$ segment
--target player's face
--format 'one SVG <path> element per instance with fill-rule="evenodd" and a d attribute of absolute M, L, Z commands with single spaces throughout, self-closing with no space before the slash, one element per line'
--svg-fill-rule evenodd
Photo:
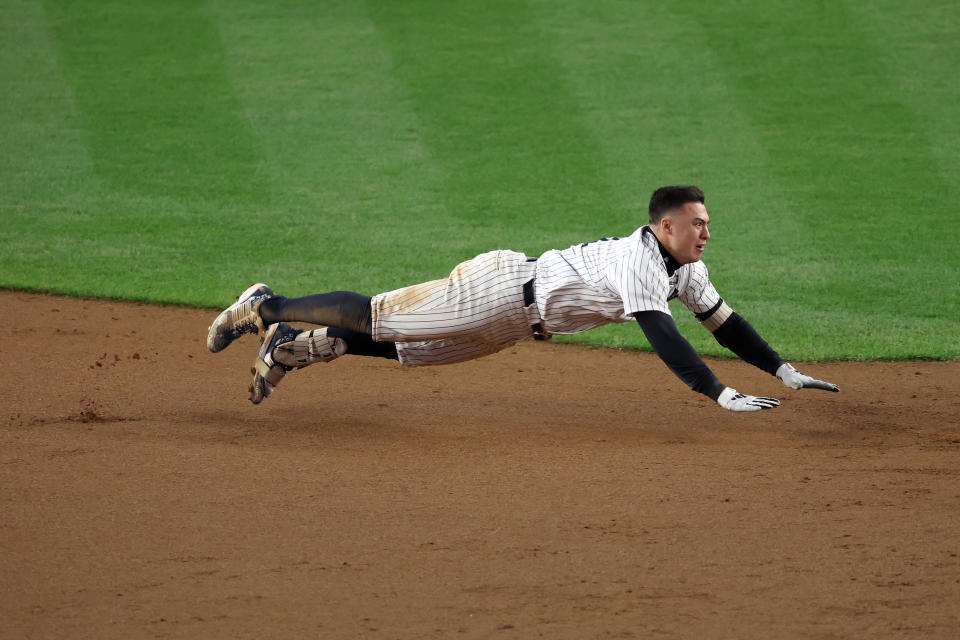
<path fill-rule="evenodd" d="M 704 251 L 706 242 L 710 237 L 708 226 L 710 219 L 705 207 L 701 202 L 690 202 L 668 214 L 669 222 L 665 235 L 667 240 L 664 244 L 673 257 L 682 264 L 690 263 L 699 261 Z"/>

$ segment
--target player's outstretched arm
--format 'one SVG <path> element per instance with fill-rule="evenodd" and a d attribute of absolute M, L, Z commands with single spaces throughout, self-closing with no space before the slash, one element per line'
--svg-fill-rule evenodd
<path fill-rule="evenodd" d="M 802 389 L 807 388 L 820 389 L 835 392 L 839 391 L 838 386 L 832 383 L 815 379 L 799 372 L 790 364 L 785 362 L 776 370 L 776 377 L 782 381 L 785 386 L 795 389 Z"/>
<path fill-rule="evenodd" d="M 730 350 L 743 360 L 772 375 L 776 375 L 776 371 L 784 361 L 755 330 L 745 319 L 734 311 L 721 299 L 717 306 L 707 314 L 697 314 L 698 319 L 709 330 L 720 345 Z"/>
<path fill-rule="evenodd" d="M 812 388 L 827 390 L 835 392 L 840 391 L 835 384 L 815 379 L 800 373 L 791 365 L 783 360 L 763 339 L 747 321 L 731 309 L 721 300 L 715 308 L 706 314 L 698 314 L 698 318 L 713 334 L 718 343 L 732 351 L 745 361 L 777 377 L 788 387 L 795 389 Z"/>
<path fill-rule="evenodd" d="M 634 314 L 644 333 L 656 353 L 673 372 L 678 377 L 693 390 L 708 396 L 726 409 L 733 411 L 754 411 L 773 408 L 780 405 L 776 399 L 739 394 L 735 389 L 727 387 L 717 379 L 686 339 L 680 334 L 672 317 L 659 311 L 645 311 Z"/>

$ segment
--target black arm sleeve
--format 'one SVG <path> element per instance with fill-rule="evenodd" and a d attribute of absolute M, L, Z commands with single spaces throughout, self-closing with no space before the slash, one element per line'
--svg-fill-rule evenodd
<path fill-rule="evenodd" d="M 672 372 L 693 390 L 707 396 L 716 401 L 725 386 L 718 380 L 689 343 L 679 332 L 671 316 L 659 311 L 644 311 L 633 314 L 654 350 Z"/>
<path fill-rule="evenodd" d="M 713 334 L 718 343 L 733 352 L 743 360 L 773 375 L 784 362 L 776 351 L 772 349 L 745 319 L 733 312 L 730 316 Z"/>

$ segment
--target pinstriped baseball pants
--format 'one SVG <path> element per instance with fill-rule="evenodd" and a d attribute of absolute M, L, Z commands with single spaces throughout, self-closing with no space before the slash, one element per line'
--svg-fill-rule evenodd
<path fill-rule="evenodd" d="M 502 250 L 482 254 L 455 267 L 447 278 L 407 287 L 377 295 L 371 301 L 373 341 L 395 341 L 400 362 L 407 366 L 423 366 L 455 363 L 491 354 L 532 336 L 532 324 L 539 319 L 535 304 L 524 307 L 523 285 L 535 276 L 536 264 L 521 253 Z"/>

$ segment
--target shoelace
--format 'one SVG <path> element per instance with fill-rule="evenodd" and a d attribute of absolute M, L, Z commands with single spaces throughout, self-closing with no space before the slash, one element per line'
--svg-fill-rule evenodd
<path fill-rule="evenodd" d="M 256 320 L 250 318 L 252 306 L 266 296 L 258 296 L 248 300 L 232 311 L 232 319 L 233 331 L 238 335 L 251 331 L 255 331 L 257 328 Z"/>

